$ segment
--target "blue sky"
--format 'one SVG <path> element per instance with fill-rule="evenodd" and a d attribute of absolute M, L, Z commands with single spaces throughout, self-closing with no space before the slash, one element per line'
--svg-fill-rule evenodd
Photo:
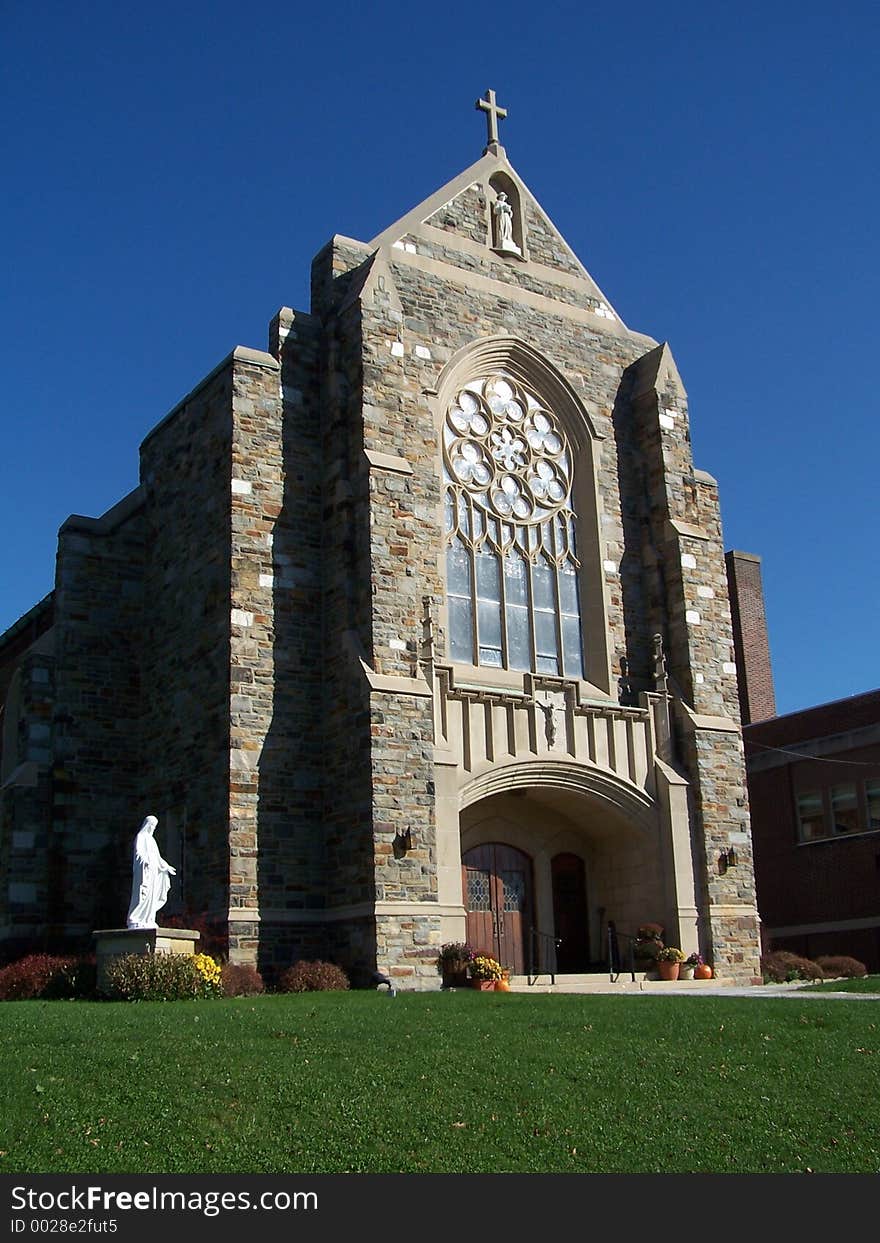
<path fill-rule="evenodd" d="M 878 278 L 877 68 L 880 6 L 855 1 L 835 10 L 823 3 L 542 3 L 412 5 L 387 2 L 255 9 L 220 0 L 142 5 L 0 3 L 2 224 L 0 467 L 0 631 L 51 589 L 57 528 L 71 512 L 97 516 L 137 484 L 137 447 L 149 429 L 237 343 L 265 349 L 267 323 L 281 304 L 308 309 L 308 264 L 336 231 L 366 241 L 481 155 L 486 128 L 473 103 L 491 85 L 510 112 L 501 136 L 511 161 L 629 326 L 670 343 L 689 394 L 696 463 L 720 482 L 726 545 L 761 554 L 780 712 L 880 686 L 875 508 L 878 441 L 875 327 Z"/>

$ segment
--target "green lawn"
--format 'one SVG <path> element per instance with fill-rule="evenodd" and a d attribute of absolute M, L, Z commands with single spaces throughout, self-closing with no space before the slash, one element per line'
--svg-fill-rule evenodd
<path fill-rule="evenodd" d="M 841 992 L 868 993 L 880 995 L 880 976 L 875 975 L 858 978 L 824 981 L 810 985 L 811 990 Z"/>
<path fill-rule="evenodd" d="M 880 1171 L 880 1006 L 853 1001 L 786 998 L 544 996 L 462 993 L 386 996 L 370 992 L 279 996 L 206 1002 L 140 1003 L 21 1002 L 0 1004 L 4 1101 L 0 1134 L 0 1172 L 441 1172 Z"/>

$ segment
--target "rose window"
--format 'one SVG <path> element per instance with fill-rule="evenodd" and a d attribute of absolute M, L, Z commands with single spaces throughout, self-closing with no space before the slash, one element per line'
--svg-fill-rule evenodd
<path fill-rule="evenodd" d="M 531 393 L 507 377 L 495 376 L 469 385 L 457 393 L 447 409 L 444 437 L 445 459 L 453 477 L 467 488 L 480 494 L 479 503 L 502 519 L 514 515 L 519 522 L 541 522 L 564 505 L 570 489 L 570 461 L 566 439 L 554 416 Z"/>

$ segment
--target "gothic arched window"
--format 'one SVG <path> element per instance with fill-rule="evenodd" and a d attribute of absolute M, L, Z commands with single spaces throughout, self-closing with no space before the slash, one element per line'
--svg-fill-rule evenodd
<path fill-rule="evenodd" d="M 507 374 L 497 373 L 468 381 L 454 393 L 446 408 L 444 425 L 445 518 L 450 655 L 455 662 L 584 678 L 584 665 L 576 540 L 576 518 L 572 506 L 573 467 L 571 449 L 560 420 L 525 384 Z"/>

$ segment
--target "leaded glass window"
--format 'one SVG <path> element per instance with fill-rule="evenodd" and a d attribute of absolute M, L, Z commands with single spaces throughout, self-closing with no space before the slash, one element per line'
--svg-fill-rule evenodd
<path fill-rule="evenodd" d="M 450 651 L 453 660 L 510 669 L 584 677 L 575 514 L 572 508 L 572 462 L 568 441 L 558 419 L 529 390 L 509 376 L 498 374 L 468 382 L 452 399 L 446 411 L 444 430 L 445 500 Z"/>
<path fill-rule="evenodd" d="M 468 867 L 466 871 L 467 883 L 467 910 L 472 911 L 491 911 L 490 890 L 490 877 L 488 872 Z"/>

